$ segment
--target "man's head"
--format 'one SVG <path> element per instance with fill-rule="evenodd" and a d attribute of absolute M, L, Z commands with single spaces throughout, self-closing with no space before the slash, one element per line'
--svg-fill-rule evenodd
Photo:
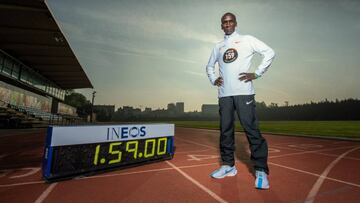
<path fill-rule="evenodd" d="M 232 34 L 235 30 L 235 28 L 237 25 L 236 16 L 232 13 L 228 12 L 223 15 L 221 19 L 221 27 L 225 34 L 228 35 Z"/>

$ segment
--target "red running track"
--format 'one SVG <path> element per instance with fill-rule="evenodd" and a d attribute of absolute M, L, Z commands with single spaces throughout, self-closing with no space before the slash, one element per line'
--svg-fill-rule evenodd
<path fill-rule="evenodd" d="M 49 184 L 44 182 L 41 177 L 41 161 L 45 134 L 45 130 L 0 130 L 0 202 L 275 202 L 290 202 L 294 203 L 307 202 L 359 202 L 360 194 L 360 143 L 358 142 L 283 136 L 264 135 L 269 143 L 270 190 L 255 190 L 254 185 L 254 179 L 247 142 L 243 133 L 236 133 L 236 153 L 238 174 L 234 177 L 228 177 L 218 180 L 210 178 L 209 174 L 219 167 L 218 137 L 219 131 L 184 128 L 176 127 L 175 142 L 176 150 L 174 159 L 127 169 L 123 169 L 88 177 L 75 179 Z"/>

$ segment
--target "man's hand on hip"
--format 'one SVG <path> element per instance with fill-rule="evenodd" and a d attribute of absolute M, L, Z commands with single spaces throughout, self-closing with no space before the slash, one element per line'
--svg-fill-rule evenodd
<path fill-rule="evenodd" d="M 223 84 L 223 78 L 222 77 L 218 77 L 215 81 L 214 84 L 219 87 L 220 86 Z"/>
<path fill-rule="evenodd" d="M 248 82 L 253 80 L 257 78 L 255 74 L 256 73 L 241 73 L 240 72 L 239 77 L 240 75 L 239 80 L 242 81 Z"/>

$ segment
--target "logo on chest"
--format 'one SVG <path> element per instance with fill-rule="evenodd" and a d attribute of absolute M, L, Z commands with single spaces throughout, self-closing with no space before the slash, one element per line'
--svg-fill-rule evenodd
<path fill-rule="evenodd" d="M 236 60 L 238 56 L 238 54 L 236 50 L 237 49 L 231 48 L 230 48 L 226 50 L 223 55 L 223 61 L 226 63 L 230 63 Z"/>

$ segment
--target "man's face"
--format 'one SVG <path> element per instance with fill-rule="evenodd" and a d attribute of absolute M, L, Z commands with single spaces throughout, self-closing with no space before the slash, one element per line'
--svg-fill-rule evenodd
<path fill-rule="evenodd" d="M 235 19 L 230 15 L 228 15 L 224 16 L 221 20 L 221 27 L 225 34 L 228 35 L 232 34 L 235 30 L 235 28 L 237 25 L 237 23 Z"/>

